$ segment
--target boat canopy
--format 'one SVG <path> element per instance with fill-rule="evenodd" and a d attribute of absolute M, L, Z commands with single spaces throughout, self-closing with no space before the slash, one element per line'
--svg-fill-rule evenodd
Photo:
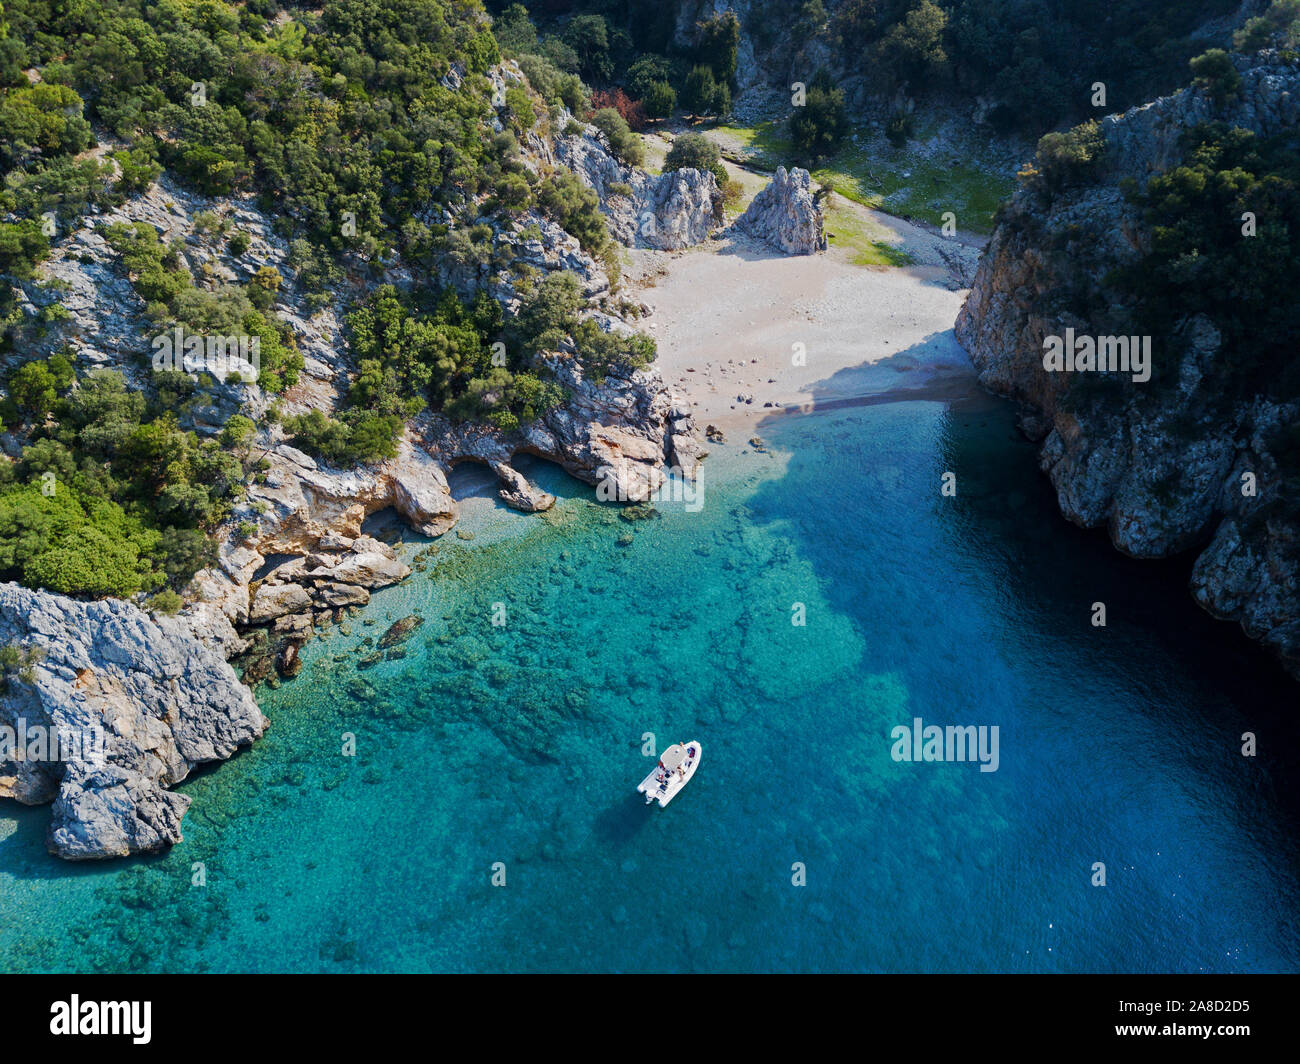
<path fill-rule="evenodd" d="M 660 759 L 661 764 L 668 770 L 673 770 L 680 766 L 685 759 L 686 753 L 685 748 L 679 744 L 674 744 L 665 750 Z"/>

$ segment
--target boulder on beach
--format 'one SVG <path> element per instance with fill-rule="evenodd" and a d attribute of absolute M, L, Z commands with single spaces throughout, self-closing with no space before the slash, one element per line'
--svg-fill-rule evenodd
<path fill-rule="evenodd" d="M 822 210 L 812 191 L 810 173 L 804 169 L 779 167 L 771 183 L 757 194 L 746 210 L 735 222 L 735 229 L 762 240 L 788 255 L 812 254 L 827 248 Z"/>

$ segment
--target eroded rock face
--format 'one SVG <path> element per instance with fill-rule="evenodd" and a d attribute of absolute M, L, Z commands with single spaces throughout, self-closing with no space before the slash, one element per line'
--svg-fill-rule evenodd
<path fill-rule="evenodd" d="M 578 479 L 597 486 L 604 499 L 633 503 L 644 502 L 667 481 L 667 467 L 678 468 L 687 479 L 696 477 L 702 454 L 689 404 L 673 395 L 655 370 L 611 371 L 599 384 L 585 377 L 575 359 L 565 354 L 552 355 L 549 366 L 571 395 L 569 403 L 507 435 L 487 426 L 455 425 L 437 418 L 431 423 L 427 443 L 435 453 L 473 458 L 496 468 L 507 463 L 515 453 L 528 453 L 552 460 Z M 509 504 L 511 484 L 507 479 L 502 496 Z"/>
<path fill-rule="evenodd" d="M 157 852 L 181 840 L 181 821 L 191 799 L 166 789 L 185 778 L 197 764 L 229 758 L 237 748 L 260 737 L 267 725 L 250 693 L 219 653 L 197 641 L 181 619 L 149 615 L 121 601 L 83 602 L 0 583 L 0 644 L 39 653 L 24 675 L 9 673 L 6 692 L 0 696 L 0 728 L 64 736 L 64 760 L 20 760 L 13 751 L 0 755 L 0 794 L 31 805 L 53 801 L 49 841 L 50 852 L 74 860 Z"/>
<path fill-rule="evenodd" d="M 1229 357 L 1212 322 L 1199 315 L 1181 323 L 1176 336 L 1153 338 L 1152 360 L 1177 358 L 1175 366 L 1164 365 L 1159 387 L 1108 374 L 1103 395 L 1081 398 L 1071 390 L 1076 375 L 1043 369 L 1043 340 L 1073 327 L 1080 336 L 1111 331 L 1058 309 L 1052 295 L 1078 283 L 1077 270 L 1097 295 L 1092 305 L 1122 304 L 1126 294 L 1105 289 L 1105 276 L 1114 266 L 1133 262 L 1145 252 L 1150 237 L 1140 212 L 1118 189 L 1125 176 L 1144 182 L 1180 160 L 1179 139 L 1187 129 L 1217 117 L 1265 136 L 1300 126 L 1300 69 L 1266 56 L 1252 61 L 1240 59 L 1242 86 L 1239 98 L 1218 116 L 1205 94 L 1186 90 L 1100 122 L 1106 145 L 1097 179 L 1067 187 L 1045 200 L 1032 184 L 1016 192 L 986 249 L 955 329 L 987 388 L 1022 402 L 1028 435 L 1042 441 L 1040 464 L 1052 480 L 1063 515 L 1083 527 L 1105 527 L 1116 547 L 1137 558 L 1158 558 L 1198 550 L 1191 583 L 1194 596 L 1211 614 L 1238 622 L 1248 634 L 1272 648 L 1291 672 L 1300 677 L 1300 563 L 1296 529 L 1269 515 L 1268 503 L 1288 490 L 1269 445 L 1283 427 L 1300 420 L 1300 408 L 1257 397 L 1223 405 L 1220 366 Z M 1245 472 L 1257 479 L 1254 496 L 1241 491 Z"/>
<path fill-rule="evenodd" d="M 745 211 L 733 224 L 737 230 L 760 239 L 788 255 L 812 254 L 826 249 L 823 213 L 812 192 L 810 173 L 804 169 L 778 167 L 772 182 L 757 194 Z"/>
<path fill-rule="evenodd" d="M 586 126 L 581 134 L 556 137 L 555 159 L 575 172 L 599 197 L 601 208 L 608 218 L 610 231 L 619 242 L 630 247 L 678 250 L 700 243 L 723 221 L 722 193 L 712 172 L 686 168 L 656 176 L 634 167 L 623 166 L 610 154 L 603 136 L 593 126 Z"/>

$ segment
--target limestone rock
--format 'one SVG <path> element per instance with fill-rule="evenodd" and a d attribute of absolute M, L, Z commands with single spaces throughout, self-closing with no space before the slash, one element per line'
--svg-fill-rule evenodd
<path fill-rule="evenodd" d="M 745 211 L 734 223 L 737 230 L 763 240 L 773 247 L 789 255 L 811 254 L 827 249 L 823 213 L 812 191 L 810 174 L 805 169 L 778 167 L 772 182 L 757 194 Z"/>
<path fill-rule="evenodd" d="M 1254 57 L 1234 57 L 1243 81 L 1237 97 L 1217 116 L 1209 95 L 1191 88 L 1099 122 L 1105 146 L 1093 177 L 1047 191 L 1036 182 L 1024 184 L 1007 206 L 982 258 L 955 329 L 987 388 L 1024 404 L 1023 428 L 1041 442 L 1040 464 L 1051 478 L 1063 514 L 1082 527 L 1105 527 L 1116 547 L 1135 557 L 1158 558 L 1195 550 L 1191 589 L 1197 601 L 1216 616 L 1233 620 L 1276 652 L 1290 671 L 1300 677 L 1300 580 L 1295 563 L 1299 531 L 1270 516 L 1263 502 L 1282 497 L 1288 487 L 1270 448 L 1285 426 L 1300 421 L 1300 407 L 1253 395 L 1222 407 L 1220 364 L 1229 356 L 1213 323 L 1200 314 L 1183 321 L 1175 334 L 1153 338 L 1152 359 L 1178 359 L 1160 368 L 1161 385 L 1110 373 L 1104 396 L 1082 401 L 1071 397 L 1075 374 L 1045 371 L 1042 341 L 1073 327 L 1080 336 L 1094 333 L 1093 324 L 1059 309 L 1053 296 L 1083 282 L 1092 289 L 1091 304 L 1122 308 L 1127 294 L 1108 287 L 1107 275 L 1143 256 L 1151 238 L 1140 209 L 1122 194 L 1119 182 L 1128 177 L 1142 183 L 1180 161 L 1185 130 L 1215 117 L 1266 137 L 1300 128 L 1300 66 L 1267 52 Z M 1240 476 L 1248 470 L 1258 479 L 1256 495 L 1242 495 Z"/>
<path fill-rule="evenodd" d="M 613 236 L 625 246 L 677 251 L 702 242 L 723 220 L 722 192 L 713 173 L 696 169 L 682 169 L 655 176 L 635 167 L 624 166 L 613 157 L 602 134 L 592 126 L 585 126 L 582 133 L 555 138 L 556 160 L 575 172 L 597 195 Z"/>
<path fill-rule="evenodd" d="M 0 761 L 0 797 L 12 797 L 29 804 L 54 800 L 49 846 L 58 855 L 77 860 L 156 852 L 181 840 L 180 821 L 190 800 L 165 789 L 186 778 L 195 765 L 227 758 L 262 734 L 267 724 L 250 693 L 219 653 L 195 639 L 184 619 L 150 615 L 121 601 L 83 602 L 0 583 L 0 644 L 39 651 L 28 673 L 8 676 L 8 689 L 0 698 L 0 726 L 46 729 L 70 742 L 64 760 Z"/>
<path fill-rule="evenodd" d="M 258 589 L 252 601 L 249 621 L 254 624 L 270 622 L 280 617 L 300 611 L 310 605 L 311 599 L 306 589 L 296 584 L 289 583 L 277 585 L 262 584 Z"/>
<path fill-rule="evenodd" d="M 367 536 L 360 536 L 354 542 L 350 552 L 332 567 L 311 570 L 307 575 L 315 579 L 325 579 L 338 584 L 350 584 L 365 588 L 384 587 L 402 580 L 412 572 L 386 544 Z"/>
<path fill-rule="evenodd" d="M 498 494 L 503 501 L 513 508 L 525 512 L 539 512 L 551 509 L 556 501 L 554 496 L 533 486 L 525 476 L 507 463 L 499 462 L 493 464 L 493 468 L 503 485 Z"/>

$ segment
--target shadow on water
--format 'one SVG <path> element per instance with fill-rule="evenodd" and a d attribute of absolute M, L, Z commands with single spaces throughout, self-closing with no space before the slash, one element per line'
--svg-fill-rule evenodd
<path fill-rule="evenodd" d="M 770 444 L 793 453 L 786 475 L 764 492 L 764 508 L 774 519 L 804 513 L 803 491 L 791 487 L 821 479 L 821 457 L 803 446 L 800 437 L 812 416 L 919 401 L 944 403 L 946 413 L 937 453 L 925 466 L 896 471 L 908 482 L 904 489 L 929 496 L 952 553 L 981 568 L 1002 609 L 1003 633 L 1022 628 L 1025 616 L 1044 626 L 1039 638 L 1045 644 L 1076 644 L 1085 638 L 1112 639 L 1105 652 L 1142 681 L 1141 662 L 1125 662 L 1124 648 L 1113 644 L 1138 631 L 1180 661 L 1190 683 L 1257 719 L 1276 734 L 1271 755 L 1274 778 L 1293 815 L 1300 811 L 1300 770 L 1300 743 L 1300 722 L 1290 708 L 1296 702 L 1297 686 L 1271 654 L 1234 624 L 1213 618 L 1194 602 L 1187 587 L 1196 552 L 1163 561 L 1135 560 L 1113 548 L 1104 530 L 1082 530 L 1062 517 L 1051 483 L 1037 468 L 1037 448 L 1016 429 L 1013 404 L 980 390 L 970 370 L 945 364 L 923 381 L 889 384 L 885 373 L 911 368 L 917 355 L 931 350 L 935 337 L 874 365 L 848 369 L 814 386 L 804 409 L 786 409 L 764 419 L 758 427 Z M 872 394 L 845 398 L 841 375 L 856 379 L 868 371 L 883 388 Z M 860 600 L 853 587 L 830 586 L 839 605 L 851 614 Z M 1092 603 L 1106 602 L 1109 626 L 1100 630 L 1091 624 Z M 957 497 L 942 499 L 939 478 L 948 470 L 956 475 Z M 1068 615 L 1060 612 L 1063 596 L 1077 605 Z"/>
<path fill-rule="evenodd" d="M 1269 651 L 1245 635 L 1238 625 L 1214 618 L 1196 604 L 1188 588 L 1197 550 L 1166 560 L 1137 560 L 1116 550 L 1103 529 L 1083 530 L 1062 517 L 1051 481 L 1037 470 L 1037 447 L 1017 432 L 1010 403 L 977 392 L 948 404 L 940 464 L 966 489 L 937 509 L 951 549 L 971 563 L 984 565 L 990 583 L 1000 587 L 1001 637 L 1023 630 L 1024 618 L 1032 618 L 1044 660 L 1054 662 L 1053 647 L 1094 646 L 1116 680 L 1143 695 L 1131 705 L 1172 736 L 1193 731 L 1204 733 L 1198 748 L 1186 746 L 1169 751 L 1193 767 L 1202 765 L 1210 749 L 1219 752 L 1222 771 L 1242 769 L 1241 736 L 1246 729 L 1264 737 L 1255 766 L 1265 771 L 1252 785 L 1262 801 L 1238 805 L 1241 815 L 1281 817 L 1293 841 L 1300 836 L 1300 723 L 1293 711 L 1298 687 Z M 1105 603 L 1107 626 L 1092 624 L 1094 603 Z M 1163 658 L 1176 664 L 1176 672 L 1149 669 L 1149 662 Z M 1008 646 L 1008 653 L 1024 652 L 1022 647 Z"/>
<path fill-rule="evenodd" d="M 856 367 L 812 387 L 808 413 L 785 411 L 762 420 L 758 429 L 771 449 L 790 455 L 781 477 L 761 485 L 751 505 L 755 522 L 793 527 L 832 607 L 869 637 L 861 668 L 866 672 L 903 671 L 911 710 L 928 721 L 983 720 L 1000 711 L 1006 742 L 1014 742 L 1017 723 L 1042 757 L 1047 751 L 1069 753 L 1071 771 L 1089 772 L 1091 743 L 1100 757 L 1128 762 L 1125 777 L 1065 781 L 1074 796 L 1061 799 L 1060 815 L 1078 817 L 1082 798 L 1112 803 L 1114 825 L 1135 814 L 1122 788 L 1153 780 L 1189 795 L 1187 804 L 1148 812 L 1183 847 L 1195 845 L 1187 823 L 1173 818 L 1187 808 L 1209 810 L 1240 836 L 1261 841 L 1260 861 L 1280 868 L 1281 883 L 1294 878 L 1300 834 L 1300 722 L 1294 713 L 1297 686 L 1265 649 L 1247 638 L 1238 626 L 1211 618 L 1192 599 L 1187 586 L 1192 556 L 1157 562 L 1133 560 L 1113 548 L 1104 532 L 1078 529 L 1061 516 L 1051 484 L 1037 468 L 1037 447 L 1017 432 L 1012 404 L 981 392 L 970 373 L 951 366 L 917 384 L 896 374 L 890 387 L 883 370 L 908 363 L 914 350 L 872 367 Z M 1027 766 L 1003 765 L 1017 787 L 1047 799 L 1055 766 L 1037 759 Z M 871 378 L 885 388 L 860 398 L 845 398 L 844 381 Z M 911 626 L 932 626 L 934 644 L 920 644 L 890 612 L 910 614 Z M 843 451 L 838 484 L 827 486 L 826 443 Z M 1241 757 L 1242 733 L 1259 736 L 1259 757 Z M 956 476 L 956 497 L 940 495 L 943 473 Z M 1107 626 L 1093 627 L 1093 603 L 1106 604 Z M 930 405 L 926 417 L 906 416 L 900 404 Z M 853 557 L 891 570 L 862 572 Z M 1093 725 L 1093 707 L 1110 714 Z M 1124 738 L 1106 732 L 1106 719 Z M 964 610 L 960 626 L 948 621 Z"/>
<path fill-rule="evenodd" d="M 644 831 L 650 820 L 647 814 L 646 804 L 641 794 L 637 793 L 624 797 L 595 818 L 595 833 L 605 842 L 611 844 L 623 844 L 634 840 Z"/>

